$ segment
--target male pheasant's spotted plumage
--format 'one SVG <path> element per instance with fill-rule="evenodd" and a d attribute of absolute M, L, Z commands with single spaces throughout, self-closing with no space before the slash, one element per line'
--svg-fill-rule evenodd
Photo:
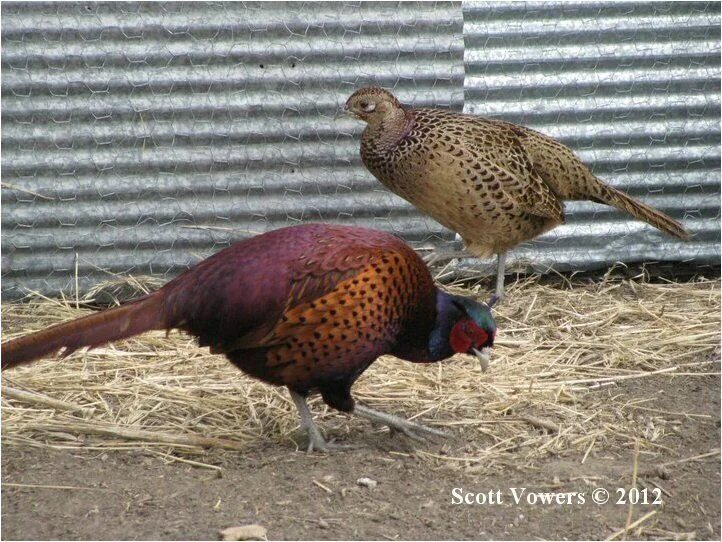
<path fill-rule="evenodd" d="M 309 431 L 311 446 L 322 450 L 328 447 L 313 423 L 304 397 L 318 391 L 329 406 L 347 412 L 353 412 L 389 424 L 413 436 L 414 432 L 438 432 L 355 404 L 349 389 L 365 369 L 382 354 L 391 354 L 413 362 L 430 362 L 445 359 L 457 352 L 475 354 L 486 360 L 494 340 L 495 324 L 487 306 L 437 290 L 426 266 L 413 249 L 391 234 L 369 229 L 327 225 L 304 225 L 273 231 L 236 244 L 208 258 L 148 296 L 117 308 L 58 325 L 2 344 L 3 370 L 61 351 L 65 356 L 84 346 L 92 347 L 154 329 L 180 329 L 197 337 L 201 346 L 210 346 L 212 352 L 223 354 L 240 369 L 268 383 L 287 386 L 302 418 L 302 425 Z"/>
<path fill-rule="evenodd" d="M 677 221 L 607 185 L 595 177 L 571 150 L 560 143 L 536 131 L 510 123 L 437 109 L 407 109 L 388 91 L 374 86 L 356 91 L 347 101 L 346 109 L 368 123 L 362 137 L 361 154 L 364 164 L 384 185 L 463 237 L 469 251 L 480 257 L 499 254 L 499 275 L 497 279 L 497 294 L 501 295 L 503 287 L 503 254 L 520 243 L 533 238 L 564 222 L 563 200 L 589 200 L 614 206 L 674 236 L 685 239 L 689 236 Z"/>

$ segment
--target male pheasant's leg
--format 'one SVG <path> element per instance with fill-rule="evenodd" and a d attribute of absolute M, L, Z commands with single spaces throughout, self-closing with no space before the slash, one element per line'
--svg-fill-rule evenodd
<path fill-rule="evenodd" d="M 306 430 L 308 437 L 308 446 L 307 451 L 311 452 L 315 450 L 325 452 L 329 450 L 329 445 L 323 437 L 320 431 L 314 422 L 306 401 L 306 397 L 289 388 L 290 395 L 299 413 L 301 420 L 301 427 Z"/>
<path fill-rule="evenodd" d="M 316 451 L 327 452 L 333 450 L 351 450 L 360 448 L 362 445 L 348 444 L 338 444 L 331 441 L 327 442 L 314 422 L 312 415 L 306 401 L 306 397 L 289 388 L 289 392 L 301 418 L 301 427 L 306 430 L 308 437 L 308 452 Z"/>
<path fill-rule="evenodd" d="M 496 291 L 496 295 L 499 300 L 503 299 L 504 295 L 504 285 L 505 273 L 504 275 L 506 256 L 506 252 L 500 252 L 497 256 L 497 270 Z"/>
<path fill-rule="evenodd" d="M 439 430 L 427 427 L 417 423 L 389 414 L 371 409 L 362 405 L 356 404 L 354 408 L 354 413 L 373 421 L 386 425 L 392 430 L 398 430 L 414 440 L 424 440 L 424 436 L 434 436 L 445 437 L 449 435 Z"/>

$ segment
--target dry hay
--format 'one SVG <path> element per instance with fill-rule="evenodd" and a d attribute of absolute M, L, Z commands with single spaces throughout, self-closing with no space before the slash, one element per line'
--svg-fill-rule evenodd
<path fill-rule="evenodd" d="M 641 420 L 637 415 L 646 409 L 642 400 L 631 401 L 617 388 L 619 382 L 655 375 L 719 374 L 720 318 L 720 280 L 702 280 L 685 284 L 603 280 L 595 283 L 567 282 L 564 289 L 527 278 L 508 288 L 508 297 L 495 311 L 500 329 L 489 373 L 481 373 L 477 361 L 464 356 L 439 364 L 413 364 L 386 357 L 376 362 L 353 388 L 356 399 L 376 408 L 410 416 L 449 431 L 456 436 L 447 447 L 416 445 L 416 455 L 433 463 L 482 471 L 510 465 L 527 466 L 538 458 L 572 449 L 586 454 L 613 442 L 632 445 L 639 440 L 642 451 L 654 451 L 668 427 Z M 5 443 L 85 449 L 145 449 L 179 460 L 216 468 L 201 462 L 214 460 L 206 446 L 245 450 L 259 443 L 281 447 L 297 437 L 298 417 L 286 391 L 246 377 L 222 358 L 196 347 L 192 339 L 179 333 L 151 332 L 136 338 L 72 356 L 64 361 L 44 360 L 3 374 L 3 435 Z M 4 340 L 81 314 L 73 302 L 34 298 L 30 303 L 3 304 Z M 330 411 L 316 398 L 312 405 L 323 430 L 336 436 L 350 432 L 349 441 L 364 442 L 363 433 L 373 430 L 366 421 Z M 478 286 L 469 288 L 450 287 L 455 292 L 487 295 Z"/>

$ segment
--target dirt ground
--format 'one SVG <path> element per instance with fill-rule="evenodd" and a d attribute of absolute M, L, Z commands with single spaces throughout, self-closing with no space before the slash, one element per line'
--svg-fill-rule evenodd
<path fill-rule="evenodd" d="M 78 451 L 4 445 L 2 452 L 2 539 L 219 539 L 219 530 L 230 526 L 257 523 L 265 526 L 271 539 L 605 539 L 626 526 L 630 505 L 592 503 L 592 491 L 599 486 L 609 490 L 616 501 L 616 488 L 631 488 L 635 451 L 626 444 L 595 448 L 584 461 L 584 453 L 573 452 L 540 460 L 533 468 L 517 468 L 513 463 L 483 475 L 420 460 L 415 449 L 448 456 L 466 445 L 459 435 L 444 443 L 419 444 L 369 427 L 367 432 L 353 431 L 341 439 L 365 444 L 363 449 L 325 454 L 298 452 L 292 444 L 262 443 L 248 453 L 210 451 L 202 460 L 222 468 L 219 472 L 182 463 L 166 463 L 156 455 L 135 451 Z M 643 400 L 643 407 L 630 415 L 648 417 L 648 424 L 666 424 L 671 429 L 659 443 L 659 454 L 639 453 L 637 488 L 647 490 L 651 502 L 658 487 L 663 505 L 639 504 L 632 509 L 631 522 L 643 519 L 628 538 L 661 539 L 720 539 L 720 381 L 717 375 L 700 374 L 672 377 L 661 375 L 601 389 L 597 393 Z M 515 504 L 510 488 L 527 488 L 527 492 L 583 493 L 583 505 L 574 494 L 572 504 Z M 493 504 L 452 504 L 452 489 L 493 494 Z M 378 482 L 375 488 L 359 486 L 356 479 L 366 476 Z"/>
<path fill-rule="evenodd" d="M 494 310 L 501 330 L 495 345 L 491 371 L 482 374 L 474 360 L 461 356 L 442 364 L 414 365 L 384 355 L 353 386 L 358 401 L 444 429 L 451 436 L 443 441 L 419 443 L 365 421 L 329 411 L 316 399 L 310 405 L 325 435 L 362 448 L 325 454 L 299 452 L 298 417 L 284 391 L 250 379 L 182 334 L 155 333 L 60 360 L 44 360 L 3 374 L 2 418 L 2 539 L 219 539 L 219 531 L 231 526 L 261 524 L 272 539 L 720 539 L 720 280 L 716 277 L 680 283 L 608 277 L 553 284 L 531 278 L 509 285 L 510 296 Z M 2 305 L 3 339 L 79 316 L 84 311 L 54 300 Z M 472 285 L 460 292 L 484 297 L 484 290 Z M 197 445 L 197 438 L 213 441 L 213 449 Z M 359 478 L 373 479 L 375 487 L 359 485 Z"/>

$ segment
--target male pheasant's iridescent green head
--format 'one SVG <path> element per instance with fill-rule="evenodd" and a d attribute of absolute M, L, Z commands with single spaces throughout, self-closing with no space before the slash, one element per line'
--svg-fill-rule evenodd
<path fill-rule="evenodd" d="M 493 345 L 496 334 L 496 323 L 493 317 L 489 306 L 466 297 L 454 296 L 452 302 L 466 314 L 457 321 L 450 333 L 450 344 L 455 352 L 472 353 L 479 357 L 485 370 L 488 366 L 490 350 Z"/>
<path fill-rule="evenodd" d="M 365 121 L 371 125 L 380 125 L 384 119 L 395 112 L 404 111 L 402 104 L 398 101 L 392 93 L 380 87 L 364 87 L 353 93 L 347 101 L 344 109 L 351 114 Z"/>
<path fill-rule="evenodd" d="M 437 320 L 435 328 L 430 337 L 429 349 L 432 359 L 445 359 L 456 353 L 476 355 L 480 360 L 485 371 L 488 367 L 490 355 L 495 339 L 497 327 L 490 310 L 495 301 L 493 299 L 488 305 L 467 297 L 454 295 L 438 290 L 437 297 Z"/>

